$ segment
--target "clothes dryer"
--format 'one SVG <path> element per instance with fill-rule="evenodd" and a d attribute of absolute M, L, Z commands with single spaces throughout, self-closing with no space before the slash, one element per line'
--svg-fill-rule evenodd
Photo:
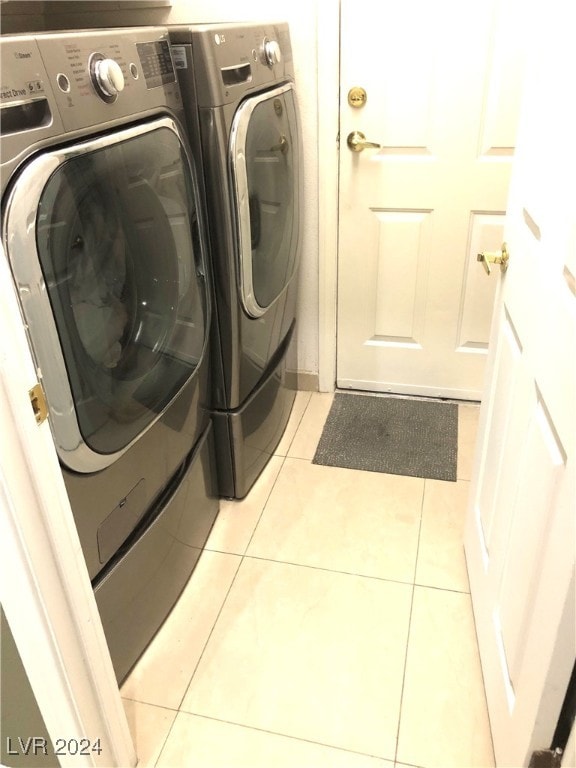
<path fill-rule="evenodd" d="M 169 28 L 173 54 L 180 82 L 191 142 L 202 164 L 213 275 L 216 313 L 212 342 L 215 376 L 212 404 L 216 443 L 219 488 L 221 496 L 243 498 L 275 450 L 285 428 L 295 396 L 286 378 L 286 352 L 295 333 L 301 217 L 301 151 L 293 66 L 288 24 L 273 24 L 199 25 Z"/>
<path fill-rule="evenodd" d="M 198 189 L 188 144 L 181 126 L 181 99 L 165 28 L 137 28 L 99 31 L 2 37 L 1 131 L 2 239 L 20 298 L 23 317 L 49 409 L 49 423 L 118 680 L 123 679 L 171 609 L 194 568 L 218 509 L 214 475 L 213 437 L 209 409 L 209 336 L 211 304 Z"/>

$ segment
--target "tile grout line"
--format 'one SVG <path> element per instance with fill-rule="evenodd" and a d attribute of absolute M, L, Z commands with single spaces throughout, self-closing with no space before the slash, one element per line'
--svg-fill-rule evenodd
<path fill-rule="evenodd" d="M 227 591 L 198 659 L 183 695 L 179 702 L 176 714 L 160 750 L 155 765 L 156 767 L 165 748 L 179 714 L 190 714 L 181 709 L 183 703 L 189 690 L 220 617 L 232 589 L 236 581 L 239 571 L 246 556 L 246 552 L 249 547 L 277 481 L 286 460 L 288 453 L 310 403 L 311 397 L 309 397 L 306 407 L 303 411 L 291 441 L 287 448 L 284 456 L 272 454 L 283 460 L 279 470 L 262 507 L 261 512 L 255 525 L 249 540 L 244 549 L 243 553 L 234 555 L 240 558 L 236 571 Z"/>
<path fill-rule="evenodd" d="M 426 492 L 426 480 L 424 480 L 421 503 L 420 516 L 416 554 L 412 587 L 412 591 L 406 639 L 406 645 L 404 661 L 404 666 L 399 706 L 397 734 L 396 735 L 396 743 L 394 759 L 394 763 L 398 763 L 398 753 L 401 724 L 404 693 L 406 679 L 412 616 L 416 584 L 416 577 L 422 525 L 424 507 L 424 503 Z"/>
<path fill-rule="evenodd" d="M 245 557 L 252 557 L 246 554 L 254 537 L 276 485 L 276 484 L 288 457 L 288 454 L 293 443 L 300 428 L 305 415 L 310 405 L 311 395 L 302 413 L 299 420 L 293 436 L 287 448 L 284 456 L 277 454 L 272 454 L 277 458 L 282 459 L 279 469 L 262 506 L 260 514 L 242 554 L 239 568 L 243 562 Z"/>
<path fill-rule="evenodd" d="M 255 526 L 249 541 L 244 550 L 244 554 L 234 554 L 232 555 L 239 558 L 239 562 L 231 582 L 210 630 L 197 661 L 192 672 L 185 690 L 179 702 L 177 709 L 170 711 L 175 711 L 175 716 L 161 747 L 154 765 L 157 766 L 171 734 L 179 714 L 193 714 L 181 709 L 183 703 L 195 676 L 197 670 L 202 660 L 207 647 L 213 634 L 222 612 L 237 578 L 241 566 L 244 561 L 246 551 L 250 543 L 264 511 L 277 480 L 278 475 L 274 481 L 263 505 L 262 511 Z M 279 457 L 282 458 L 281 470 L 286 457 Z M 216 550 L 205 550 L 208 551 L 218 551 Z M 232 554 L 230 553 L 221 553 L 224 554 Z"/>
<path fill-rule="evenodd" d="M 286 449 L 286 452 L 283 458 L 287 458 L 290 450 L 298 432 L 301 426 L 305 415 L 310 405 L 313 393 L 311 392 L 305 407 L 301 414 L 295 429 L 292 437 Z M 276 456 L 282 456 L 279 454 L 272 454 Z"/>
<path fill-rule="evenodd" d="M 203 656 L 228 597 L 237 576 L 243 558 L 240 558 L 236 571 L 220 607 L 204 645 L 192 672 L 190 678 L 176 710 L 169 710 L 175 712 L 175 716 L 161 747 L 154 765 L 157 766 L 160 759 L 170 737 L 179 714 L 182 712 L 181 707 Z"/>
<path fill-rule="evenodd" d="M 251 542 L 268 502 L 286 458 L 284 455 L 281 465 L 279 472 L 271 486 L 270 490 L 262 507 L 262 510 L 249 540 L 244 549 L 244 553 L 237 555 L 240 559 L 239 563 L 216 617 L 193 670 L 186 688 L 180 700 L 176 714 L 154 765 L 157 766 L 178 717 L 179 713 L 188 714 L 193 714 L 181 709 L 183 703 L 189 690 L 206 650 L 222 612 L 237 578 L 240 569 L 246 556 L 246 552 Z"/>
<path fill-rule="evenodd" d="M 157 766 L 161 756 L 164 750 L 177 718 L 179 711 L 163 705 L 153 704 L 149 702 L 144 702 L 121 695 L 122 700 L 130 701 L 137 704 L 173 713 L 174 717 L 165 737 L 159 750 L 155 761 L 153 766 Z M 130 733 L 139 765 L 140 759 L 137 749 L 136 739 Z"/>
<path fill-rule="evenodd" d="M 191 675 L 186 689 L 178 705 L 177 712 L 185 711 L 181 707 L 203 657 L 222 612 L 226 604 L 231 591 L 235 583 L 240 569 L 245 558 L 247 557 L 246 552 L 250 544 L 267 505 L 285 461 L 287 457 L 274 454 L 277 458 L 283 459 L 279 471 L 262 506 L 262 510 L 255 525 L 251 536 L 242 553 L 237 553 L 221 552 L 218 550 L 205 550 L 234 556 L 239 558 L 238 566 L 213 623 L 212 627 L 204 644 L 197 662 Z"/>
<path fill-rule="evenodd" d="M 423 766 L 419 766 L 415 764 L 409 764 L 401 762 L 395 761 L 395 768 L 403 768 L 401 767 L 408 768 L 426 768 Z"/>
<path fill-rule="evenodd" d="M 273 483 L 272 483 L 268 494 L 262 506 L 262 509 L 255 524 L 249 539 L 241 556 L 243 561 L 245 557 L 252 557 L 246 554 L 249 548 L 264 514 L 279 477 L 286 462 L 287 456 L 278 456 L 276 457 L 282 459 L 280 466 Z"/>
<path fill-rule="evenodd" d="M 154 762 L 154 766 L 157 766 L 171 734 L 175 723 L 178 716 L 178 711 L 170 710 L 175 712 L 174 717 L 165 738 L 159 751 L 156 759 Z M 138 764 L 141 761 L 137 753 Z"/>
<path fill-rule="evenodd" d="M 292 740 L 298 742 L 315 745 L 327 749 L 336 750 L 344 753 L 362 756 L 388 762 L 394 762 L 387 758 L 378 755 L 342 747 L 308 738 L 293 735 L 267 729 L 234 721 L 203 714 L 181 710 L 181 714 L 199 718 L 240 728 Z M 408 768 L 419 768 L 419 766 L 411 766 Z"/>
<path fill-rule="evenodd" d="M 294 567 L 305 568 L 328 573 L 365 579 L 371 579 L 377 581 L 408 586 L 414 586 L 414 582 L 362 573 L 358 573 L 351 571 L 346 571 L 305 563 L 294 562 L 287 560 L 278 560 L 273 558 L 247 554 L 241 557 L 245 558 L 282 565 L 288 565 Z M 448 591 L 457 591 L 455 590 L 445 590 Z"/>
<path fill-rule="evenodd" d="M 288 564 L 297 567 L 305 567 L 337 573 L 409 585 L 407 582 L 339 571 L 301 564 L 256 557 L 246 554 L 261 520 L 287 458 L 295 458 L 311 463 L 311 459 L 294 456 L 289 457 L 290 450 L 311 403 L 312 397 L 310 396 L 299 420 L 293 436 L 283 456 L 278 454 L 272 454 L 282 460 L 281 465 L 263 505 L 257 521 L 242 554 L 226 552 L 222 554 L 233 554 L 241 559 L 215 619 L 183 695 L 176 710 L 158 705 L 151 705 L 146 702 L 139 702 L 176 713 L 160 749 L 154 765 L 157 766 L 160 759 L 173 730 L 177 718 L 180 713 L 231 724 L 240 727 L 263 732 L 298 741 L 303 741 L 325 747 L 355 754 L 368 754 L 343 749 L 335 746 L 276 732 L 255 728 L 251 726 L 199 715 L 182 710 L 181 707 L 195 676 L 231 591 L 235 583 L 240 569 L 245 558 Z M 410 632 L 415 590 L 416 586 L 416 577 L 426 486 L 426 482 L 424 478 L 415 564 L 409 615 L 403 678 L 401 691 L 394 763 L 398 763 L 398 749 L 405 681 L 406 677 Z M 220 550 L 209 550 L 218 552 Z"/>
<path fill-rule="evenodd" d="M 291 441 L 284 456 L 277 454 L 273 454 L 283 461 L 264 503 L 260 514 L 242 554 L 236 553 L 240 561 L 215 620 L 192 673 L 187 687 L 176 710 L 163 708 L 175 712 L 175 716 L 155 762 L 157 766 L 172 731 L 177 718 L 180 713 L 203 717 L 207 716 L 188 712 L 181 709 L 182 704 L 185 699 L 228 598 L 237 578 L 240 569 L 245 558 L 274 562 L 291 565 L 295 567 L 305 567 L 364 578 L 372 578 L 377 580 L 410 585 L 406 582 L 340 571 L 301 564 L 256 557 L 246 554 L 261 520 L 287 458 L 296 458 L 304 461 L 311 462 L 309 458 L 295 457 L 289 457 L 289 452 L 312 400 L 311 396 L 301 416 Z M 424 478 L 418 536 L 418 542 L 415 561 L 412 588 L 403 676 L 394 762 L 397 762 L 398 746 L 403 697 L 406 674 L 409 641 L 412 613 L 416 583 L 416 572 L 420 539 L 426 483 Z M 305 741 L 325 747 L 358 754 L 365 754 L 339 748 L 332 745 L 256 728 L 238 723 L 229 723 L 236 726 L 264 732 L 299 741 Z M 206 718 L 220 722 L 229 722 L 210 717 Z"/>
<path fill-rule="evenodd" d="M 207 637 L 197 661 L 192 672 L 186 689 L 178 705 L 178 711 L 181 711 L 181 706 L 185 698 L 200 663 L 204 655 L 207 646 L 211 638 L 222 611 L 226 603 L 232 588 L 236 580 L 243 559 L 240 555 L 240 561 L 237 567 L 232 580 L 227 590 L 224 598 L 212 625 L 212 627 Z M 238 555 L 234 555 L 233 556 L 238 557 Z"/>
<path fill-rule="evenodd" d="M 178 712 L 182 711 L 181 706 L 183 702 L 207 647 L 222 612 L 237 578 L 239 571 L 246 556 L 246 552 L 250 544 L 262 517 L 286 459 L 286 455 L 272 454 L 271 458 L 275 457 L 283 460 L 262 506 L 261 512 L 255 525 L 249 540 L 242 553 L 232 553 L 219 550 L 209 549 L 205 548 L 206 551 L 217 552 L 223 554 L 230 554 L 241 559 L 215 619 L 197 662 L 192 673 L 187 687 L 178 705 Z M 310 402 L 310 397 L 300 419 L 296 431 L 300 426 L 301 422 Z M 294 436 L 290 444 L 294 441 Z"/>
<path fill-rule="evenodd" d="M 179 710 L 173 707 L 160 704 L 153 703 L 129 696 L 120 694 L 122 700 L 153 707 L 177 713 Z"/>

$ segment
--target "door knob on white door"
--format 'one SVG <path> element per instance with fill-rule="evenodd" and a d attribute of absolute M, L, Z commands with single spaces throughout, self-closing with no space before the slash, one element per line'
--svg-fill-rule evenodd
<path fill-rule="evenodd" d="M 381 145 L 373 142 L 367 141 L 365 135 L 359 131 L 352 131 L 347 138 L 347 146 L 354 152 L 360 152 L 368 148 L 373 148 L 380 149 Z"/>
<path fill-rule="evenodd" d="M 501 253 L 484 252 L 477 254 L 477 261 L 482 263 L 488 275 L 491 274 L 490 264 L 499 264 L 501 268 L 502 273 L 506 272 L 508 266 L 509 256 L 506 243 L 503 243 L 501 249 Z"/>

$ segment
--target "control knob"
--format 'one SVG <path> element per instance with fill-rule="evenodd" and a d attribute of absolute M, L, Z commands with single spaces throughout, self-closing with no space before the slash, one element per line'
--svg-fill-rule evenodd
<path fill-rule="evenodd" d="M 124 89 L 125 83 L 124 76 L 120 66 L 114 59 L 106 58 L 100 55 L 93 55 L 90 68 L 92 81 L 99 95 L 107 102 L 111 102 L 115 100 L 120 92 Z"/>
<path fill-rule="evenodd" d="M 270 66 L 273 66 L 280 63 L 282 58 L 280 46 L 277 41 L 265 38 L 263 44 L 263 50 L 265 62 Z"/>

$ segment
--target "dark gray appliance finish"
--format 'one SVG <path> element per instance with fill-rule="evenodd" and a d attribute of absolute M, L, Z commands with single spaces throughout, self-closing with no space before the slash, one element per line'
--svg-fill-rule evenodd
<path fill-rule="evenodd" d="M 209 409 L 211 297 L 198 184 L 185 133 L 180 95 L 165 28 L 132 28 L 117 30 L 3 37 L 0 42 L 2 58 L 1 120 L 2 238 L 17 288 L 31 348 L 48 401 L 50 427 L 118 680 L 122 681 L 173 606 L 193 570 L 218 511 L 213 432 Z"/>
<path fill-rule="evenodd" d="M 212 342 L 215 376 L 212 405 L 215 430 L 219 490 L 222 496 L 240 498 L 244 497 L 275 450 L 288 421 L 295 394 L 286 384 L 285 355 L 295 331 L 297 279 L 300 244 L 302 170 L 300 140 L 289 29 L 286 23 L 270 24 L 219 24 L 169 28 L 174 61 L 180 82 L 191 143 L 202 163 L 214 281 L 216 314 Z"/>

